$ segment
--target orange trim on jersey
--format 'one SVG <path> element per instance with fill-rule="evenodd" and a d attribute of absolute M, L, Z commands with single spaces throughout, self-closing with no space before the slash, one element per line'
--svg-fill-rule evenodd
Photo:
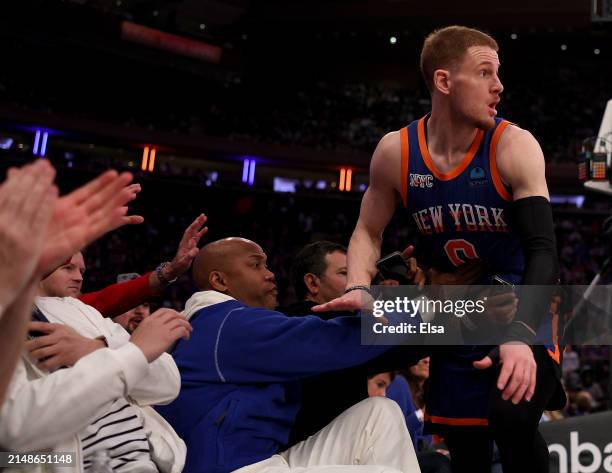
<path fill-rule="evenodd" d="M 554 351 L 547 348 L 548 353 L 551 358 L 558 364 L 560 364 L 560 350 L 558 344 L 558 314 L 554 313 L 552 315 L 551 328 L 552 334 L 552 339 L 554 346 Z"/>
<path fill-rule="evenodd" d="M 498 193 L 504 200 L 509 201 L 513 200 L 502 180 L 497 168 L 496 159 L 496 155 L 497 145 L 502 134 L 509 122 L 504 119 L 497 127 L 493 135 L 491 140 L 489 156 L 490 162 L 490 170 L 493 180 L 494 187 Z"/>
<path fill-rule="evenodd" d="M 427 414 L 424 414 L 424 420 L 431 423 L 448 425 L 457 426 L 488 426 L 488 419 L 480 418 L 454 418 L 435 416 L 431 416 Z"/>
<path fill-rule="evenodd" d="M 407 207 L 408 177 L 409 157 L 409 149 L 408 130 L 406 126 L 400 130 L 401 152 L 401 196 L 404 207 Z"/>
<path fill-rule="evenodd" d="M 440 172 L 435 165 L 429 153 L 425 136 L 425 117 L 424 117 L 418 121 L 418 136 L 419 146 L 424 163 L 436 178 L 445 181 L 453 179 L 460 175 L 469 165 L 477 152 L 480 146 L 484 136 L 484 131 L 479 129 L 468 151 L 459 164 L 452 171 L 445 173 Z"/>

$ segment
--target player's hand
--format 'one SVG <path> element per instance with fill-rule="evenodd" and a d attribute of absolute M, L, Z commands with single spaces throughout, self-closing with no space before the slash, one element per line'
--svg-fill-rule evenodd
<path fill-rule="evenodd" d="M 326 303 L 315 306 L 311 309 L 314 313 L 333 311 L 357 311 L 366 308 L 367 301 L 372 299 L 368 293 L 362 290 L 353 290 L 341 296 Z"/>
<path fill-rule="evenodd" d="M 140 348 L 147 359 L 149 363 L 155 360 L 181 338 L 188 340 L 192 331 L 192 326 L 182 315 L 171 309 L 163 308 L 156 311 L 140 323 L 132 335 L 130 341 Z"/>
<path fill-rule="evenodd" d="M 26 342 L 26 349 L 29 353 L 30 357 L 35 361 L 40 368 L 50 371 L 62 366 L 73 366 L 80 359 L 96 350 L 106 346 L 102 340 L 85 337 L 76 332 L 73 328 L 63 324 L 40 322 L 29 322 L 28 331 L 35 331 L 44 333 L 44 335 Z"/>
<path fill-rule="evenodd" d="M 521 342 L 510 342 L 499 346 L 499 360 L 502 367 L 497 383 L 497 389 L 503 390 L 502 399 L 507 400 L 511 399 L 513 404 L 517 404 L 522 400 L 531 401 L 536 387 L 536 376 L 537 366 L 531 348 L 527 345 Z M 474 367 L 478 369 L 488 369 L 494 365 L 493 356 L 487 356 L 482 359 L 473 363 Z"/>

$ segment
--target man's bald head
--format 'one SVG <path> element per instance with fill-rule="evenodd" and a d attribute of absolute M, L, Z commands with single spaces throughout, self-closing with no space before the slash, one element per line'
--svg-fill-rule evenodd
<path fill-rule="evenodd" d="M 206 245 L 200 250 L 193 263 L 193 278 L 196 285 L 200 290 L 215 290 L 229 295 L 250 306 L 272 308 L 276 307 L 276 286 L 273 273 L 268 270 L 266 264 L 267 257 L 262 248 L 254 242 L 243 238 L 233 237 L 212 242 Z"/>

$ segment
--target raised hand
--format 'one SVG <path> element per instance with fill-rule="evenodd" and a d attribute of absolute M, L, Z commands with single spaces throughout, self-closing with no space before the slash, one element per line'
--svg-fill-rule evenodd
<path fill-rule="evenodd" d="M 115 171 L 108 171 L 67 195 L 62 197 L 57 200 L 51 221 L 47 229 L 47 234 L 42 253 L 37 269 L 41 275 L 53 270 L 64 260 L 107 232 L 127 224 L 140 224 L 144 219 L 140 216 L 133 216 L 127 215 L 127 204 L 135 198 L 140 189 L 138 184 L 130 185 L 133 176 L 129 173 L 119 174 Z"/>
<path fill-rule="evenodd" d="M 189 268 L 193 260 L 198 253 L 198 244 L 202 236 L 208 231 L 208 227 L 203 226 L 207 220 L 207 215 L 201 214 L 193 221 L 185 231 L 178 247 L 176 255 L 166 269 L 168 273 L 166 276 L 169 281 L 184 274 Z"/>
<path fill-rule="evenodd" d="M 0 186 L 0 306 L 7 308 L 23 290 L 33 276 L 46 238 L 46 231 L 56 203 L 58 192 L 53 183 L 55 172 L 53 168 L 47 161 L 39 160 L 20 169 L 10 169 L 7 178 Z"/>

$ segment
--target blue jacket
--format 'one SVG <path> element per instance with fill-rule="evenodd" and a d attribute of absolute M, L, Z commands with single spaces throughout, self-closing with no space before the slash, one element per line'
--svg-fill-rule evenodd
<path fill-rule="evenodd" d="M 397 374 L 394 380 L 387 389 L 387 397 L 398 403 L 405 417 L 406 423 L 416 452 L 422 450 L 422 444 L 431 445 L 431 435 L 424 435 L 424 425 L 417 415 L 417 410 L 413 400 L 409 384 L 405 377 L 401 374 Z"/>
<path fill-rule="evenodd" d="M 362 363 L 388 350 L 389 346 L 361 345 L 360 317 L 342 317 L 326 321 L 314 316 L 288 317 L 278 312 L 260 308 L 252 308 L 213 290 L 194 294 L 187 303 L 185 312 L 194 327 L 190 340 L 178 342 L 173 354 L 181 374 L 182 388 L 176 400 L 169 405 L 156 407 L 187 443 L 187 458 L 184 471 L 188 473 L 225 473 L 270 457 L 284 448 L 300 404 L 300 379 L 305 377 Z"/>

